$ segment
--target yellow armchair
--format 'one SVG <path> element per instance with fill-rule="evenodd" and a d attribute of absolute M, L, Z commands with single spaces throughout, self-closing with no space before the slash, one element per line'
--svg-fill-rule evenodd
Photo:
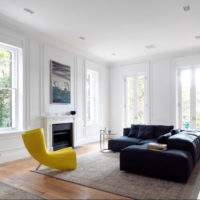
<path fill-rule="evenodd" d="M 76 160 L 76 152 L 70 147 L 55 151 L 49 151 L 46 149 L 45 140 L 44 136 L 43 129 L 39 128 L 41 129 L 36 129 L 25 132 L 22 136 L 25 145 L 28 151 L 31 155 L 31 156 L 42 164 L 47 166 L 51 168 L 62 170 L 71 170 L 76 169 L 77 165 Z"/>

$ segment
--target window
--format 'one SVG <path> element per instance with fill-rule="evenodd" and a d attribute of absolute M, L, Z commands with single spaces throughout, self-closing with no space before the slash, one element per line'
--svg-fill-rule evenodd
<path fill-rule="evenodd" d="M 93 124 L 97 122 L 98 104 L 98 72 L 93 70 L 87 69 L 86 76 L 86 120 L 87 124 Z"/>
<path fill-rule="evenodd" d="M 18 122 L 17 117 L 19 105 L 18 104 L 19 97 L 18 90 L 18 86 L 19 86 L 17 78 L 19 59 L 18 60 L 19 53 L 19 49 L 14 47 L 13 47 L 0 43 L 0 131 L 2 131 L 8 129 L 18 129 Z"/>
<path fill-rule="evenodd" d="M 186 128 L 190 128 L 194 129 L 196 128 L 200 129 L 200 79 L 199 81 L 200 73 L 200 67 L 196 66 L 188 68 L 178 70 L 178 122 L 178 126 L 185 129 Z"/>
<path fill-rule="evenodd" d="M 146 94 L 146 80 L 147 80 L 145 75 L 133 75 L 135 76 L 127 77 L 125 79 L 125 123 L 128 127 L 132 124 L 142 124 L 147 123 L 147 98 L 145 92 Z"/>

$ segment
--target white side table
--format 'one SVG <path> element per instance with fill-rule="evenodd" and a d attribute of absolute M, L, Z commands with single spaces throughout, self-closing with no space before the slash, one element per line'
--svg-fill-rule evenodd
<path fill-rule="evenodd" d="M 105 144 L 105 139 L 109 139 L 108 140 L 111 138 L 109 137 L 117 134 L 113 133 L 109 133 L 109 134 L 104 131 L 106 130 L 100 130 L 100 151 L 103 152 L 107 150 L 109 150 L 108 147 L 106 149 Z"/>

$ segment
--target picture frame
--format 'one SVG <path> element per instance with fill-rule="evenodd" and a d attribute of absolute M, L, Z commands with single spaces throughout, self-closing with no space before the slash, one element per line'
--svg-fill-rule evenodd
<path fill-rule="evenodd" d="M 70 104 L 71 102 L 71 67 L 68 65 L 62 64 L 56 61 L 52 60 L 50 60 L 50 102 L 53 104 Z"/>

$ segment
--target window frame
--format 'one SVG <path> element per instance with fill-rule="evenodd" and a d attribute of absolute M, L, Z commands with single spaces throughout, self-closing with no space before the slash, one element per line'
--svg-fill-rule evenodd
<path fill-rule="evenodd" d="M 23 98 L 22 94 L 23 90 L 23 79 L 22 62 L 23 58 L 22 53 L 22 49 L 18 47 L 13 46 L 5 43 L 0 42 L 0 48 L 11 52 L 12 53 L 12 57 L 11 75 L 11 83 L 10 87 L 6 88 L 0 88 L 1 89 L 7 89 L 12 91 L 12 102 L 11 106 L 12 118 L 13 123 L 11 127 L 0 127 L 0 133 L 2 133 L 10 131 L 18 131 L 23 129 Z M 19 115 L 19 110 L 20 110 L 22 109 L 20 116 Z M 19 76 L 20 72 L 21 74 L 19 78 Z M 22 117 L 21 121 L 20 118 L 20 117 Z M 21 95 L 19 94 L 20 92 L 21 94 Z"/>
<path fill-rule="evenodd" d="M 85 81 L 86 79 L 85 84 L 85 102 L 86 100 L 85 105 L 85 121 L 87 126 L 93 125 L 97 124 L 98 120 L 99 108 L 99 103 L 98 99 L 99 95 L 99 72 L 96 70 L 90 68 L 86 68 L 86 73 L 85 71 L 86 76 Z M 93 99 L 94 104 L 95 104 L 93 109 L 94 111 L 94 120 L 90 121 L 88 121 L 88 114 L 87 116 L 88 110 L 87 112 L 88 108 L 88 99 L 87 84 L 88 80 L 87 79 L 88 72 L 94 75 L 94 82 L 95 82 L 92 89 L 96 91 L 93 92 L 93 94 L 91 98 Z"/>

